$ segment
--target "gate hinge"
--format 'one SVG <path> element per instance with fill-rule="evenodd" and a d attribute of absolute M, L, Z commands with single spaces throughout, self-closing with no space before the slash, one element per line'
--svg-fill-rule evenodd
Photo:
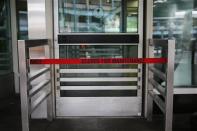
<path fill-rule="evenodd" d="M 61 70 L 57 69 L 57 73 L 60 73 L 60 71 Z"/>
<path fill-rule="evenodd" d="M 57 81 L 60 81 L 60 78 L 57 78 Z"/>

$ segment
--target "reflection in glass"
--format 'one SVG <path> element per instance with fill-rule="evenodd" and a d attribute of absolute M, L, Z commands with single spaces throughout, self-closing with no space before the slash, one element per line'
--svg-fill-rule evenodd
<path fill-rule="evenodd" d="M 71 45 L 67 46 L 65 45 L 61 45 L 59 49 L 60 49 L 60 58 L 88 58 L 86 59 L 93 58 L 137 58 L 138 56 L 138 46 L 134 45 Z M 136 65 L 128 64 L 82 64 L 78 65 L 60 65 L 60 68 L 63 69 L 125 69 L 123 68 L 127 69 L 131 68 L 135 69 L 139 66 Z M 72 74 L 67 73 L 65 74 L 61 74 L 61 77 L 137 77 L 137 73 L 131 73 L 133 72 L 129 73 L 82 73 Z"/>
<path fill-rule="evenodd" d="M 60 58 L 100 58 L 137 58 L 138 56 L 138 47 L 133 45 L 93 45 L 72 45 L 74 46 L 68 45 L 70 46 L 61 45 L 60 48 Z M 89 69 L 90 68 L 94 69 L 101 68 L 101 69 L 120 68 L 124 67 L 127 68 L 131 67 L 136 68 L 136 65 L 126 65 L 110 64 L 102 65 L 97 64 L 93 65 L 92 64 L 90 65 L 62 65 L 62 68 L 70 68 L 74 69 L 81 68 Z"/>
<path fill-rule="evenodd" d="M 106 32 L 115 32 L 117 33 L 122 32 L 126 32 L 137 33 L 138 31 L 138 0 L 59 0 L 59 29 L 60 33 L 71 32 L 101 32 L 99 33 Z"/>
<path fill-rule="evenodd" d="M 11 64 L 12 66 L 11 61 L 12 61 L 11 58 L 11 48 L 10 37 L 9 39 L 10 35 L 10 18 L 7 16 L 10 16 L 9 11 L 10 7 L 9 9 L 9 1 L 7 0 L 1 0 L 0 3 L 0 75 L 4 75 L 11 72 Z"/>
<path fill-rule="evenodd" d="M 195 0 L 180 1 L 174 0 L 167 0 L 163 1 L 159 0 L 154 0 L 154 38 L 171 39 L 176 39 L 176 50 L 175 71 L 175 80 L 174 82 L 175 86 L 190 86 L 197 85 L 197 62 L 196 64 L 197 57 L 196 53 L 197 35 L 197 13 L 196 9 Z"/>

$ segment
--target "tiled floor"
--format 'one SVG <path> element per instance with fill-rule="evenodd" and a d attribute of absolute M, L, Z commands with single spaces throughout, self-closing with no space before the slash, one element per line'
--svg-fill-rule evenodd
<path fill-rule="evenodd" d="M 32 120 L 31 123 L 31 131 L 163 131 L 162 129 L 163 124 L 162 117 L 155 117 L 153 121 L 154 122 L 149 122 L 144 119 L 136 118 L 93 118 L 95 117 L 89 118 L 78 118 L 62 119 L 54 120 L 53 122 L 49 122 L 45 120 Z M 17 99 L 12 99 L 0 103 L 5 103 L 0 105 L 0 131 L 21 131 L 20 109 L 20 105 Z M 174 125 L 174 131 L 190 131 L 190 117 L 181 115 L 176 115 Z"/>

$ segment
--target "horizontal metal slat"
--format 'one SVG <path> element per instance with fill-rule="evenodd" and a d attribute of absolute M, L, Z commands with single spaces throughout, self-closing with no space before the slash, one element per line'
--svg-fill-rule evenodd
<path fill-rule="evenodd" d="M 164 73 L 152 66 L 150 66 L 149 69 L 149 71 L 153 72 L 154 74 L 155 75 L 161 79 L 165 81 L 166 81 L 166 75 Z"/>
<path fill-rule="evenodd" d="M 25 43 L 26 48 L 30 48 L 35 47 L 48 45 L 49 44 L 49 40 L 47 39 L 34 39 L 30 40 L 18 40 L 19 45 L 21 43 Z"/>
<path fill-rule="evenodd" d="M 41 96 L 36 99 L 36 100 L 32 102 L 31 107 L 31 115 L 39 105 L 51 94 L 51 91 L 47 92 L 44 92 L 44 93 L 40 95 Z"/>
<path fill-rule="evenodd" d="M 78 34 L 62 34 L 58 35 L 58 43 L 61 44 L 71 44 L 84 43 L 88 44 L 97 43 L 103 44 L 101 43 L 114 43 L 112 44 L 127 43 L 131 44 L 134 43 L 139 43 L 139 35 L 137 34 L 129 34 L 125 33 L 115 34 L 114 33 L 108 34 L 97 33 L 93 34 L 87 33 L 83 34 L 82 33 Z"/>
<path fill-rule="evenodd" d="M 165 104 L 163 100 L 161 100 L 161 98 L 156 94 L 152 91 L 149 91 L 150 96 L 152 97 L 154 101 L 161 110 L 164 114 L 165 112 Z"/>
<path fill-rule="evenodd" d="M 149 82 L 153 85 L 154 89 L 155 87 L 157 91 L 165 98 L 165 88 L 163 87 L 153 79 L 149 79 Z"/>
<path fill-rule="evenodd" d="M 44 69 L 40 69 L 40 70 L 33 73 L 30 73 L 29 76 L 29 81 L 32 81 L 45 73 L 51 70 L 49 69 L 51 68 L 42 68 Z"/>
<path fill-rule="evenodd" d="M 131 64 L 133 65 L 129 64 L 115 64 L 111 65 L 107 64 L 100 65 L 96 64 L 95 65 L 89 64 L 85 64 L 83 65 L 79 64 L 75 64 L 73 65 L 60 65 L 60 68 L 63 69 L 137 69 L 138 67 L 138 65 L 136 64 Z"/>
<path fill-rule="evenodd" d="M 90 78 L 105 77 L 114 77 L 112 78 L 121 77 L 137 77 L 138 75 L 138 73 L 63 73 L 65 74 L 60 74 L 60 77 L 63 78 L 88 78 L 92 77 Z"/>
<path fill-rule="evenodd" d="M 138 78 L 136 77 L 121 77 L 117 78 L 119 77 L 113 78 L 107 77 L 104 77 L 100 78 L 60 78 L 60 82 L 92 82 L 90 81 L 99 82 L 105 82 L 110 81 L 108 82 L 113 81 L 138 81 Z"/>
<path fill-rule="evenodd" d="M 29 97 L 32 97 L 40 91 L 46 86 L 50 83 L 51 80 L 46 80 L 33 87 L 32 88 L 29 92 Z"/>
<path fill-rule="evenodd" d="M 63 90 L 136 90 L 139 88 L 136 86 L 61 86 L 60 89 Z"/>
<path fill-rule="evenodd" d="M 138 81 L 137 83 L 137 81 L 133 82 L 132 81 L 126 82 L 112 81 L 114 82 L 78 82 L 74 81 L 76 82 L 60 82 L 60 85 L 63 86 L 137 86 Z"/>
<path fill-rule="evenodd" d="M 61 90 L 60 92 L 60 96 L 63 97 L 136 97 L 137 95 L 137 90 Z"/>
<path fill-rule="evenodd" d="M 137 73 L 138 71 L 138 69 L 61 69 L 60 68 L 59 73 Z"/>

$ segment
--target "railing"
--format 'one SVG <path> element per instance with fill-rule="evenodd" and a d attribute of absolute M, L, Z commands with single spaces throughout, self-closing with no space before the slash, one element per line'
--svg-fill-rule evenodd
<path fill-rule="evenodd" d="M 150 40 L 149 43 L 149 58 L 152 58 L 156 56 L 165 57 L 167 58 L 167 64 L 165 65 L 156 65 L 158 64 L 149 65 L 148 70 L 149 70 L 148 75 L 148 104 L 147 102 L 148 108 L 148 117 L 151 121 L 152 117 L 153 105 L 153 100 L 165 115 L 165 131 L 172 131 L 173 115 L 173 96 L 174 88 L 173 84 L 174 72 L 175 50 L 175 40 Z"/>
<path fill-rule="evenodd" d="M 46 39 L 42 39 L 38 40 L 20 40 L 18 41 L 19 53 L 19 60 L 20 80 L 20 91 L 21 101 L 22 121 L 22 131 L 29 131 L 29 119 L 30 119 L 33 112 L 46 100 L 47 100 L 47 118 L 48 120 L 52 120 L 53 116 L 53 98 L 52 94 L 53 90 L 52 85 L 52 67 L 51 65 L 45 66 L 43 68 L 36 71 L 34 70 L 32 74 L 32 71 L 31 66 L 29 62 L 29 60 L 31 57 L 31 49 L 35 47 L 37 48 L 39 47 L 43 47 L 45 53 L 44 54 L 46 58 L 51 58 L 51 56 L 50 41 Z M 44 76 L 44 80 L 40 78 Z M 40 80 L 42 82 L 37 82 Z"/>

